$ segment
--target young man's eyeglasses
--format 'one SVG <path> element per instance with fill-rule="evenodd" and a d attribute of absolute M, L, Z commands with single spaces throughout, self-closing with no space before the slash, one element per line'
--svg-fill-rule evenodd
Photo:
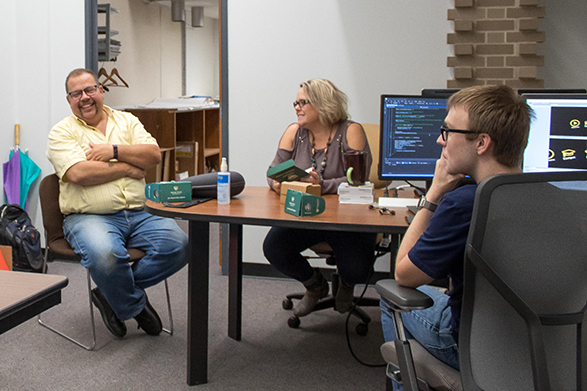
<path fill-rule="evenodd" d="M 82 95 L 85 91 L 85 94 L 89 96 L 94 94 L 98 91 L 99 85 L 93 85 L 87 87 L 82 90 L 78 90 L 72 91 L 67 94 L 70 97 L 74 100 L 79 100 L 82 96 Z"/>
<path fill-rule="evenodd" d="M 310 103 L 309 100 L 303 99 L 302 99 L 298 101 L 294 101 L 293 104 L 294 109 L 299 105 L 300 108 L 302 108 L 306 105 Z"/>
<path fill-rule="evenodd" d="M 446 142 L 448 138 L 448 133 L 453 132 L 451 133 L 471 134 L 481 134 L 478 132 L 467 130 L 451 129 L 444 125 L 443 124 L 440 128 L 441 135 L 444 142 L 445 141 Z"/>

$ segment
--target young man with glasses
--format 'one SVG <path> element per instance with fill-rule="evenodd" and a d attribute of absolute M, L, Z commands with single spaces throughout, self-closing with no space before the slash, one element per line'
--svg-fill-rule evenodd
<path fill-rule="evenodd" d="M 161 160 L 160 151 L 156 141 L 133 114 L 111 109 L 103 104 L 103 89 L 92 70 L 76 69 L 69 74 L 66 80 L 66 97 L 73 114 L 56 124 L 49 133 L 47 155 L 60 179 L 60 208 L 65 217 L 63 226 L 66 239 L 81 257 L 83 266 L 89 269 L 92 278 L 97 286 L 92 292 L 92 301 L 98 307 L 108 330 L 118 338 L 124 337 L 127 331 L 124 321 L 133 318 L 148 335 L 158 335 L 162 330 L 161 320 L 147 298 L 145 289 L 171 276 L 186 264 L 187 236 L 173 220 L 155 216 L 143 211 L 145 198 L 144 193 L 146 170 L 158 164 Z M 129 265 L 126 248 L 142 249 L 147 255 L 133 265 Z"/>
<path fill-rule="evenodd" d="M 435 175 L 428 193 L 420 201 L 419 210 L 404 237 L 397 254 L 395 272 L 395 278 L 401 285 L 418 288 L 433 298 L 434 304 L 431 308 L 402 314 L 408 338 L 414 338 L 433 355 L 454 368 L 459 370 L 459 360 L 457 347 L 463 284 L 463 263 L 465 247 L 473 208 L 476 185 L 467 185 L 455 188 L 462 178 L 469 176 L 477 183 L 488 177 L 498 174 L 519 173 L 524 149 L 527 143 L 532 111 L 521 97 L 508 86 L 478 86 L 464 89 L 452 95 L 448 102 L 448 113 L 437 141 L 442 147 L 442 154 L 436 165 Z M 381 305 L 383 330 L 386 341 L 394 340 L 396 336 L 390 308 L 382 300 Z M 442 279 L 450 276 L 453 288 L 446 294 L 426 285 L 437 279 Z"/>

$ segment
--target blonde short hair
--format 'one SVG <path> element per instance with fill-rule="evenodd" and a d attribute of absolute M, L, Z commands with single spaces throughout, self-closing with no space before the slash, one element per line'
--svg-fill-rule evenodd
<path fill-rule="evenodd" d="M 450 97 L 447 103 L 447 109 L 457 106 L 461 106 L 468 112 L 469 130 L 481 133 L 487 133 L 491 138 L 494 144 L 494 156 L 499 163 L 508 167 L 515 167 L 521 165 L 523 154 L 528 142 L 530 122 L 533 117 L 533 111 L 519 95 L 510 87 L 503 85 L 486 85 L 470 87 L 459 91 Z M 467 135 L 469 139 L 475 139 L 475 135 Z"/>
<path fill-rule="evenodd" d="M 347 120 L 350 117 L 348 113 L 348 97 L 330 81 L 326 79 L 312 79 L 300 84 L 300 85 L 309 101 L 319 113 L 320 122 L 326 125 L 332 124 Z"/>

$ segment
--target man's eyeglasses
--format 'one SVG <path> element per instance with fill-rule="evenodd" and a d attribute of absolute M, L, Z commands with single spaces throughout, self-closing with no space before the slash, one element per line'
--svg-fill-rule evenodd
<path fill-rule="evenodd" d="M 294 109 L 299 105 L 300 108 L 302 108 L 306 105 L 310 103 L 309 100 L 306 99 L 302 99 L 298 101 L 294 101 L 293 104 Z"/>
<path fill-rule="evenodd" d="M 87 87 L 82 90 L 78 90 L 72 91 L 67 94 L 70 97 L 74 100 L 79 100 L 82 96 L 82 95 L 85 91 L 85 94 L 89 96 L 94 94 L 98 91 L 99 85 L 93 85 Z"/>
<path fill-rule="evenodd" d="M 440 128 L 441 135 L 444 142 L 445 141 L 446 142 L 448 138 L 448 133 L 453 132 L 451 133 L 470 134 L 481 134 L 478 132 L 467 130 L 463 130 L 448 128 L 447 126 L 443 125 Z"/>

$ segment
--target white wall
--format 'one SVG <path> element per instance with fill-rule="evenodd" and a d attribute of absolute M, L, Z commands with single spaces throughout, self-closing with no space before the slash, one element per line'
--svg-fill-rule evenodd
<path fill-rule="evenodd" d="M 204 26 L 197 28 L 191 27 L 191 23 L 186 23 L 186 61 L 187 65 L 186 84 L 186 95 L 198 95 L 211 96 L 218 99 L 219 93 L 219 42 L 218 19 L 204 17 Z M 186 21 L 191 21 L 191 11 L 187 10 Z"/>
<path fill-rule="evenodd" d="M 229 121 L 229 169 L 241 172 L 250 186 L 266 186 L 265 173 L 275 153 L 279 139 L 288 124 L 296 120 L 292 105 L 301 81 L 319 77 L 330 79 L 349 96 L 349 110 L 354 120 L 366 123 L 379 123 L 379 98 L 382 93 L 418 94 L 422 88 L 444 88 L 451 74 L 445 63 L 451 49 L 446 42 L 446 34 L 452 30 L 452 23 L 446 20 L 447 9 L 452 7 L 452 0 L 397 0 L 393 1 L 375 0 L 281 0 L 278 5 L 270 0 L 228 1 Z M 265 263 L 260 246 L 267 229 L 246 226 L 244 244 L 244 260 Z"/>
<path fill-rule="evenodd" d="M 71 112 L 65 98 L 64 79 L 68 72 L 75 68 L 84 66 L 84 3 L 79 0 L 1 0 L 0 5 L 0 12 L 3 28 L 0 37 L 0 50 L 2 57 L 0 64 L 0 73 L 2 77 L 2 92 L 0 96 L 0 106 L 2 110 L 0 117 L 0 158 L 2 162 L 7 160 L 10 148 L 14 143 L 14 124 L 18 122 L 21 126 L 21 149 L 28 149 L 29 156 L 37 163 L 42 170 L 41 177 L 50 174 L 54 171 L 45 156 L 47 136 L 51 126 Z M 38 194 L 39 179 L 35 183 L 29 196 L 29 213 L 36 227 L 42 227 L 42 222 Z"/>
<path fill-rule="evenodd" d="M 120 32 L 113 38 L 121 41 L 121 53 L 115 62 L 100 62 L 98 67 L 103 67 L 109 74 L 115 66 L 130 88 L 110 86 L 110 90 L 106 95 L 106 104 L 113 106 L 126 106 L 147 104 L 157 98 L 176 98 L 182 95 L 182 46 L 181 36 L 182 22 L 172 22 L 169 3 L 146 3 L 141 0 L 108 0 L 120 12 L 111 15 L 111 28 Z M 186 94 L 199 95 L 218 96 L 219 86 L 218 65 L 218 20 L 205 17 L 204 28 L 191 28 L 191 12 L 188 8 L 186 15 Z M 99 16 L 98 23 L 103 24 L 103 16 Z"/>
<path fill-rule="evenodd" d="M 170 8 L 156 3 L 147 4 L 140 0 L 108 0 L 112 7 L 116 8 L 119 12 L 111 15 L 111 29 L 119 31 L 113 38 L 121 41 L 121 53 L 115 62 L 99 62 L 99 68 L 103 67 L 109 74 L 115 66 L 123 79 L 128 83 L 129 88 L 121 87 L 109 87 L 110 91 L 105 96 L 105 103 L 110 106 L 126 106 L 146 104 L 157 98 L 175 98 L 181 95 L 181 74 L 182 70 L 181 57 L 181 31 L 182 23 L 172 21 Z M 99 26 L 104 23 L 103 13 L 98 20 Z"/>

